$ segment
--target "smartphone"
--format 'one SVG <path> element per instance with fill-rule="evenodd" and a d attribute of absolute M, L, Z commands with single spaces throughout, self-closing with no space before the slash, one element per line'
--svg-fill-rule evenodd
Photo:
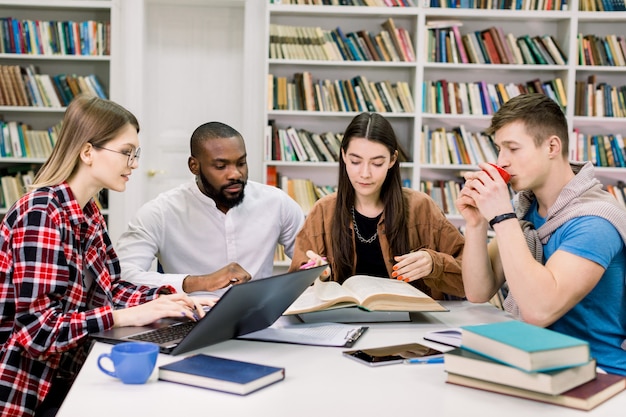
<path fill-rule="evenodd" d="M 405 344 L 357 350 L 352 350 L 341 352 L 346 356 L 353 359 L 370 366 L 377 366 L 401 363 L 408 359 L 417 358 L 442 356 L 443 352 L 418 343 L 409 343 Z"/>

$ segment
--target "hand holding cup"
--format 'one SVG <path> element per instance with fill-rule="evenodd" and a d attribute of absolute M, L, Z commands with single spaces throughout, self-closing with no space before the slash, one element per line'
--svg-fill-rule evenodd
<path fill-rule="evenodd" d="M 504 182 L 508 184 L 510 180 L 511 176 L 508 172 L 499 166 L 493 163 L 487 163 L 490 165 L 497 169 L 497 170 L 504 181 Z"/>

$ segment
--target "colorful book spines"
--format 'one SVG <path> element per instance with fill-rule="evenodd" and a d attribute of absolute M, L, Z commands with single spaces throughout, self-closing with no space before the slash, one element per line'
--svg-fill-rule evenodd
<path fill-rule="evenodd" d="M 567 107 L 567 100 L 561 78 L 546 81 L 532 80 L 522 83 L 488 83 L 484 81 L 463 83 L 444 80 L 424 81 L 424 87 L 425 97 L 422 103 L 424 113 L 443 114 L 456 114 L 489 115 L 495 113 L 501 105 L 516 95 L 528 93 L 542 93 L 547 95 L 563 107 Z"/>
<path fill-rule="evenodd" d="M 355 6 L 378 7 L 415 7 L 415 4 L 413 0 L 270 0 L 270 4 L 300 5 L 339 6 Z"/>
<path fill-rule="evenodd" d="M 572 134 L 572 145 L 570 151 L 570 159 L 577 161 L 590 161 L 599 167 L 626 167 L 626 148 L 624 139 L 622 134 L 586 134 L 575 130 Z"/>
<path fill-rule="evenodd" d="M 420 164 L 446 165 L 475 165 L 485 162 L 495 162 L 497 158 L 497 151 L 494 143 L 491 137 L 481 132 L 468 132 L 463 125 L 447 130 L 443 128 L 431 129 L 425 125 L 421 135 Z"/>
<path fill-rule="evenodd" d="M 536 10 L 549 11 L 568 10 L 568 0 L 482 0 L 430 0 L 429 6 L 433 8 L 451 8 L 474 9 L 509 10 Z"/>
<path fill-rule="evenodd" d="M 410 32 L 401 27 L 396 27 L 391 17 L 381 24 L 384 28 L 378 33 L 371 33 L 366 30 L 361 30 L 345 33 L 340 26 L 332 30 L 325 30 L 319 27 L 306 27 L 274 24 L 270 24 L 270 45 L 269 56 L 273 59 L 290 59 L 344 61 L 396 61 L 415 62 L 415 50 Z"/>
<path fill-rule="evenodd" d="M 92 20 L 78 22 L 72 21 L 47 21 L 2 17 L 0 21 L 0 53 L 8 53 L 38 55 L 72 55 L 95 56 L 108 56 L 110 52 L 110 22 L 99 22 Z"/>
<path fill-rule="evenodd" d="M 61 74 L 54 76 L 39 73 L 36 67 L 32 65 L 22 67 L 15 65 L 0 65 L 0 105 L 7 106 L 58 107 L 66 106 L 77 95 L 83 93 L 93 94 L 106 99 L 106 93 L 97 76 L 93 74 L 85 76 L 70 74 Z"/>
<path fill-rule="evenodd" d="M 524 35 L 517 38 L 511 34 L 505 34 L 500 27 L 492 27 L 482 30 L 463 33 L 460 28 L 462 22 L 431 21 L 427 23 L 427 27 L 432 26 L 428 31 L 428 44 L 427 58 L 429 62 L 454 63 L 538 65 L 565 65 L 567 60 L 556 40 L 550 35 L 532 36 Z"/>
<path fill-rule="evenodd" d="M 347 80 L 315 80 L 309 72 L 295 73 L 293 78 L 271 76 L 271 81 L 268 77 L 268 97 L 272 98 L 272 103 L 268 103 L 272 110 L 326 111 L 331 112 L 360 112 L 365 111 L 410 113 L 414 111 L 413 98 L 408 83 L 400 81 L 394 83 L 387 81 L 368 81 L 365 76 L 360 75 Z"/>

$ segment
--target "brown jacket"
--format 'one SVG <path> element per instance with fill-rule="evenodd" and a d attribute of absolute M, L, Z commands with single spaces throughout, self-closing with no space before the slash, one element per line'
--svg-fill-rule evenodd
<path fill-rule="evenodd" d="M 408 204 L 407 221 L 409 245 L 412 250 L 427 250 L 433 259 L 433 270 L 429 275 L 411 284 L 435 298 L 442 299 L 443 293 L 455 296 L 465 297 L 461 274 L 461 261 L 464 243 L 464 238 L 455 226 L 447 220 L 442 211 L 431 198 L 422 192 L 405 188 L 404 195 Z M 336 193 L 319 200 L 308 215 L 303 227 L 297 236 L 290 271 L 296 270 L 307 261 L 306 250 L 312 250 L 322 256 L 327 257 L 329 264 L 333 266 L 333 255 L 331 237 L 334 211 L 336 203 Z M 387 260 L 387 271 L 391 278 L 393 263 L 393 256 L 384 229 L 384 212 L 378 224 L 378 232 L 381 248 Z M 353 267 L 356 268 L 356 255 Z"/>

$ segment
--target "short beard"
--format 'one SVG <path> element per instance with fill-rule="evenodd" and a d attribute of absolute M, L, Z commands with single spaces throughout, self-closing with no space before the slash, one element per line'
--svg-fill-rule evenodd
<path fill-rule="evenodd" d="M 215 201 L 216 205 L 225 207 L 229 209 L 237 206 L 243 201 L 246 182 L 239 180 L 235 180 L 224 186 L 219 190 L 211 185 L 201 171 L 198 174 L 204 190 L 204 193 Z M 236 197 L 230 197 L 223 191 L 227 188 L 235 184 L 242 184 L 242 191 Z"/>

